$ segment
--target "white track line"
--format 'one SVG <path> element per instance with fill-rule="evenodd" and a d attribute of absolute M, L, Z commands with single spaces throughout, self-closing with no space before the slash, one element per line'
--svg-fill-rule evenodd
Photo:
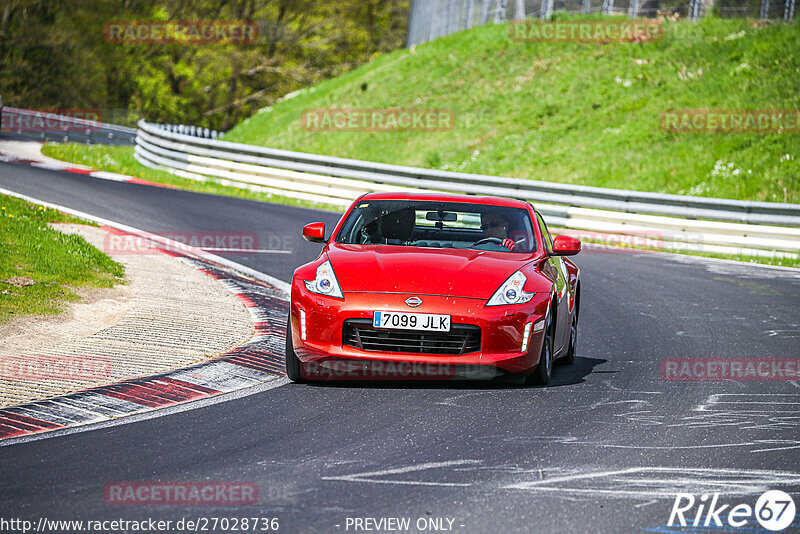
<path fill-rule="evenodd" d="M 251 254 L 291 254 L 292 250 L 274 249 L 257 249 L 235 248 L 202 247 L 202 250 L 206 251 Z"/>
<path fill-rule="evenodd" d="M 456 483 L 425 481 L 415 480 L 377 479 L 372 477 L 402 474 L 421 471 L 431 469 L 461 465 L 474 465 L 482 463 L 482 460 L 475 460 L 465 459 L 463 460 L 455 460 L 449 461 L 424 463 L 397 468 L 365 472 L 339 476 L 322 477 L 323 480 L 388 484 L 407 485 L 437 486 L 454 487 L 467 487 L 472 486 L 472 483 Z"/>

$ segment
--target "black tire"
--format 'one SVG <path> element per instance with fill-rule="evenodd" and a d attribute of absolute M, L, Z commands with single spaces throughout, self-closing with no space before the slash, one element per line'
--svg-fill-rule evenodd
<path fill-rule="evenodd" d="M 286 375 L 292 382 L 299 383 L 303 383 L 305 381 L 301 374 L 301 370 L 300 361 L 293 348 L 291 328 L 291 316 L 290 316 L 287 323 L 286 336 L 286 347 L 285 351 L 286 371 Z"/>
<path fill-rule="evenodd" d="M 578 310 L 576 308 L 572 321 L 570 332 L 570 336 L 569 347 L 566 355 L 559 360 L 562 364 L 569 365 L 574 362 L 576 349 L 577 337 L 578 330 L 577 329 L 578 317 L 577 312 Z"/>
<path fill-rule="evenodd" d="M 539 363 L 529 378 L 529 383 L 536 385 L 545 385 L 549 383 L 552 374 L 553 362 L 553 339 L 554 335 L 553 320 L 553 314 L 551 310 L 548 316 L 544 331 L 544 338 L 540 355 Z"/>

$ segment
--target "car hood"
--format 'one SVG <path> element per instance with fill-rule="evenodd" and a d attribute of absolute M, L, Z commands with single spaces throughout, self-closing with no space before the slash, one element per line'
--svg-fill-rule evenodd
<path fill-rule="evenodd" d="M 530 255 L 473 250 L 417 248 L 386 245 L 352 245 L 332 244 L 327 252 L 340 286 L 344 292 L 392 292 L 450 296 L 489 299 L 505 280 L 530 260 Z"/>

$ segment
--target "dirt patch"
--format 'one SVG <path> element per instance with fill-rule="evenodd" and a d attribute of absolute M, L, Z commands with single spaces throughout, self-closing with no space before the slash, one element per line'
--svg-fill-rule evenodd
<path fill-rule="evenodd" d="M 124 284 L 113 288 L 96 288 L 72 290 L 80 297 L 80 301 L 70 305 L 66 314 L 55 316 L 27 316 L 17 318 L 6 324 L 0 324 L 0 358 L 17 355 L 35 349 L 43 349 L 88 336 L 98 331 L 118 323 L 129 309 L 130 288 Z"/>
<path fill-rule="evenodd" d="M 110 288 L 79 289 L 80 302 L 70 304 L 67 313 L 59 316 L 22 317 L 0 326 L 0 407 L 65 394 L 87 388 L 158 373 L 185 366 L 219 355 L 248 341 L 253 335 L 254 329 L 250 314 L 241 301 L 218 282 L 175 257 L 156 253 L 152 254 L 111 254 L 112 258 L 125 266 L 125 284 Z M 67 369 L 70 364 L 93 362 L 109 372 L 97 377 L 31 377 L 30 367 L 25 367 L 26 373 L 18 373 L 25 362 L 54 362 Z M 106 229 L 76 224 L 50 224 L 56 230 L 80 235 L 101 251 L 108 234 Z"/>
<path fill-rule="evenodd" d="M 18 276 L 3 280 L 0 280 L 2 283 L 11 285 L 15 287 L 23 287 L 33 285 L 36 283 L 33 279 L 23 276 Z"/>

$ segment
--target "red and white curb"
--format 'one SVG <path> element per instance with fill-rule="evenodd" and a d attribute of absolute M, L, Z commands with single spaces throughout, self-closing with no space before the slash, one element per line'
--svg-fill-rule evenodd
<path fill-rule="evenodd" d="M 0 409 L 0 440 L 105 421 L 232 392 L 264 383 L 284 374 L 284 360 L 285 324 L 288 311 L 288 303 L 283 293 L 269 284 L 243 276 L 206 260 L 182 257 L 183 261 L 215 278 L 242 300 L 254 319 L 255 335 L 249 342 L 213 360 L 199 363 L 189 367 L 155 375 L 92 388 L 66 395 Z"/>
<path fill-rule="evenodd" d="M 49 161 L 45 162 L 28 159 L 19 158 L 5 154 L 0 154 L 0 161 L 8 163 L 26 165 L 44 169 L 60 171 L 89 176 L 95 178 L 113 181 L 122 182 L 160 187 L 173 188 L 172 186 L 141 179 L 133 176 L 104 171 L 96 171 L 83 166 L 77 166 L 67 163 L 57 163 Z"/>
<path fill-rule="evenodd" d="M 134 228 L 0 188 L 0 193 L 57 209 L 84 219 L 91 220 L 120 232 L 148 239 L 157 248 L 215 278 L 242 301 L 253 318 L 255 334 L 247 343 L 214 359 L 183 368 L 155 375 L 87 389 L 75 393 L 0 409 L 0 441 L 49 431 L 58 430 L 135 415 L 260 385 L 284 375 L 285 326 L 289 308 L 287 283 L 216 255 Z"/>
<path fill-rule="evenodd" d="M 208 261 L 183 257 L 183 261 L 219 280 L 244 302 L 254 319 L 255 335 L 249 342 L 226 353 L 216 359 L 160 374 L 92 388 L 62 396 L 0 409 L 0 440 L 109 420 L 150 411 L 259 385 L 284 374 L 284 341 L 286 317 L 290 306 L 282 292 L 266 283 L 248 278 Z"/>

